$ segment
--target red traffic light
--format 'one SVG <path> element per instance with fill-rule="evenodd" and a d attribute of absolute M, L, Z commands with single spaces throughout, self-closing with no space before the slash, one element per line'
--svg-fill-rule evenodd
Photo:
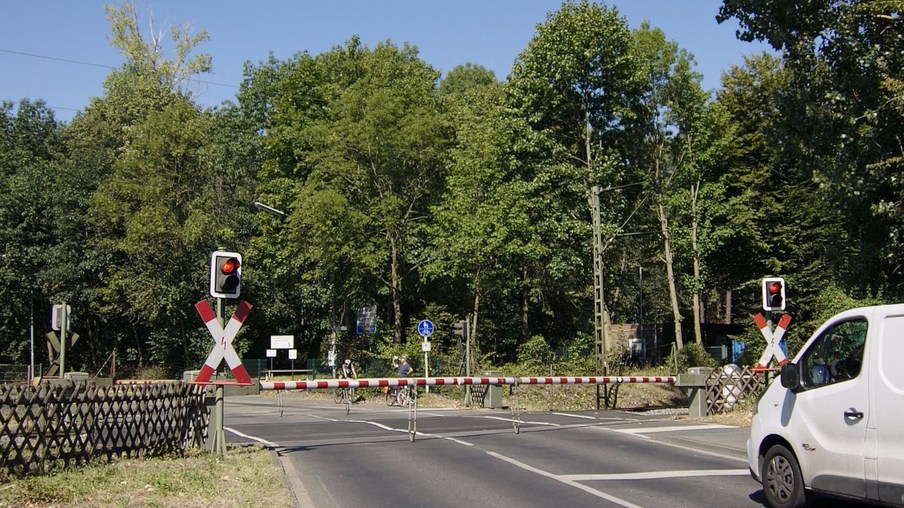
<path fill-rule="evenodd" d="M 221 274 L 227 275 L 231 274 L 237 271 L 241 264 L 237 258 L 226 258 L 222 263 L 220 267 Z"/>
<path fill-rule="evenodd" d="M 785 280 L 780 277 L 771 277 L 762 279 L 763 309 L 768 311 L 777 310 L 784 310 L 786 307 L 786 291 Z"/>
<path fill-rule="evenodd" d="M 241 292 L 242 258 L 240 254 L 235 252 L 216 251 L 211 254 L 210 265 L 210 284 L 209 289 L 210 295 L 219 298 L 238 298 Z"/>

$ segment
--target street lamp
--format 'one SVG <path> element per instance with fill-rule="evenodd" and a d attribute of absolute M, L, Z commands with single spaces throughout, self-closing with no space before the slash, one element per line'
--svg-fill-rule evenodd
<path fill-rule="evenodd" d="M 282 211 L 255 200 L 254 206 L 259 210 L 276 215 L 280 217 L 286 217 L 286 213 Z"/>

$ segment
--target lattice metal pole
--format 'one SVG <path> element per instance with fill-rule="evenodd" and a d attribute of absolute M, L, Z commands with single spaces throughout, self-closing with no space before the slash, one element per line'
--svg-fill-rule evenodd
<path fill-rule="evenodd" d="M 593 230 L 593 263 L 594 285 L 594 334 L 595 344 L 596 374 L 604 376 L 608 374 L 606 331 L 608 324 L 608 315 L 603 296 L 603 289 L 602 240 L 599 194 L 600 190 L 599 186 L 593 186 L 591 199 Z M 602 387 L 605 408 L 609 406 L 609 388 L 607 384 Z M 597 385 L 596 402 L 596 408 L 600 410 L 600 385 Z"/>

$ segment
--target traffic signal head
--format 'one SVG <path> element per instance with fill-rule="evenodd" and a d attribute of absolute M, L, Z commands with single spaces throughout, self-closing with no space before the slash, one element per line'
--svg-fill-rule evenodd
<path fill-rule="evenodd" d="M 217 251 L 211 254 L 210 279 L 210 294 L 215 297 L 222 298 L 236 298 L 240 295 L 241 287 L 241 268 L 242 262 L 240 254 L 232 252 Z"/>
<path fill-rule="evenodd" d="M 763 301 L 763 308 L 768 311 L 775 310 L 784 310 L 786 307 L 785 283 L 784 278 L 774 277 L 772 278 L 764 278 L 762 283 Z"/>
<path fill-rule="evenodd" d="M 462 320 L 453 324 L 453 334 L 455 335 L 464 337 L 465 335 L 465 322 L 466 321 Z"/>

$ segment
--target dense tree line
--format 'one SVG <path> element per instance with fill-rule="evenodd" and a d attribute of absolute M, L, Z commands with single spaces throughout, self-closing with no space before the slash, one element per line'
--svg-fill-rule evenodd
<path fill-rule="evenodd" d="M 598 2 L 568 1 L 541 23 L 503 82 L 480 65 L 462 64 L 443 76 L 419 57 L 415 46 L 387 41 L 370 48 L 355 37 L 325 53 L 249 64 L 235 101 L 204 109 L 194 102 L 184 80 L 211 69 L 211 59 L 198 51 L 208 35 L 174 30 L 170 58 L 158 39 L 145 39 L 132 4 L 108 8 L 112 42 L 127 60 L 107 77 L 103 94 L 65 125 L 40 101 L 3 102 L 0 118 L 0 296 L 0 363 L 27 363 L 30 325 L 34 322 L 41 363 L 51 304 L 66 301 L 73 307 L 73 328 L 83 337 L 66 362 L 80 370 L 98 370 L 114 350 L 126 371 L 155 367 L 169 375 L 201 365 L 211 341 L 192 305 L 207 295 L 209 253 L 220 247 L 244 253 L 242 297 L 255 307 L 236 344 L 246 357 L 263 357 L 271 334 L 294 334 L 302 357 L 322 358 L 332 336 L 343 354 L 366 360 L 419 350 L 415 323 L 427 316 L 441 327 L 433 341 L 436 355 L 457 359 L 460 343 L 444 330 L 467 315 L 478 360 L 484 366 L 516 360 L 520 349 L 589 354 L 593 327 L 591 187 L 600 186 L 605 301 L 612 323 L 664 323 L 679 346 L 703 342 L 702 322 L 747 323 L 760 306 L 760 278 L 773 275 L 787 278 L 793 350 L 825 315 L 858 302 L 896 302 L 902 295 L 904 121 L 902 0 L 816 1 L 788 8 L 763 0 L 725 0 L 718 18 L 741 21 L 740 38 L 767 40 L 777 53 L 754 56 L 723 74 L 721 90 L 705 91 L 691 55 L 647 23 L 632 31 L 616 10 Z M 357 308 L 377 306 L 377 333 L 355 334 Z M 255 200 L 287 212 L 285 219 L 255 210 Z"/>

